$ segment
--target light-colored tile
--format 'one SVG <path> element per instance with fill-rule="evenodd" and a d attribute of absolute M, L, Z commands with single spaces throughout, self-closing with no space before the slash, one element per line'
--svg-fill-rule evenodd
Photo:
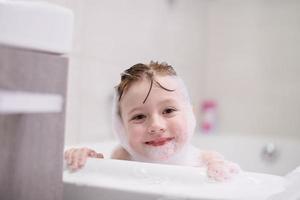
<path fill-rule="evenodd" d="M 69 92 L 70 100 L 67 123 L 67 138 L 70 142 L 100 140 L 111 135 L 110 116 L 110 102 L 112 94 L 112 89 L 118 82 L 121 71 L 138 62 L 147 62 L 151 60 L 166 61 L 174 66 L 185 82 L 190 92 L 197 116 L 200 115 L 200 102 L 206 99 L 215 99 L 219 104 L 219 116 L 218 123 L 219 131 L 233 133 L 288 135 L 297 135 L 299 130 L 300 96 L 299 92 L 300 82 L 299 73 L 300 51 L 299 2 L 290 0 L 286 1 L 264 1 L 252 0 L 238 1 L 234 0 L 222 1 L 173 1 L 173 5 L 166 1 L 120 1 L 64 0 L 62 4 L 72 9 L 75 15 L 74 51 L 70 54 L 74 64 L 71 64 Z"/>

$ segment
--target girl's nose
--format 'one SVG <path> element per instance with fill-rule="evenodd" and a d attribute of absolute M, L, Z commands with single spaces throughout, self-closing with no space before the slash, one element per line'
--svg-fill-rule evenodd
<path fill-rule="evenodd" d="M 160 133 L 164 133 L 166 128 L 165 129 L 165 124 L 164 119 L 161 118 L 163 117 L 156 115 L 155 115 L 151 117 L 149 122 L 148 133 L 152 135 L 155 134 Z"/>

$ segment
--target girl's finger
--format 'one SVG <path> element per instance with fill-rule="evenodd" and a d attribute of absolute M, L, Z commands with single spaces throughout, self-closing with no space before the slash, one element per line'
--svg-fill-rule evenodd
<path fill-rule="evenodd" d="M 97 153 L 96 156 L 96 158 L 104 158 L 104 157 L 102 153 Z"/>
<path fill-rule="evenodd" d="M 101 153 L 97 153 L 96 151 L 92 150 L 90 150 L 89 153 L 89 157 L 98 158 L 104 158 L 103 154 Z"/>
<path fill-rule="evenodd" d="M 91 157 L 96 157 L 97 153 L 96 151 L 90 149 L 88 153 L 88 156 Z"/>
<path fill-rule="evenodd" d="M 81 150 L 78 149 L 74 150 L 74 151 L 71 156 L 72 157 L 72 161 L 71 166 L 72 170 L 77 170 L 78 168 L 78 162 L 80 151 Z"/>
<path fill-rule="evenodd" d="M 85 165 L 87 157 L 89 156 L 90 149 L 86 148 L 82 148 L 82 150 L 81 148 L 78 156 L 78 167 L 81 168 Z"/>
<path fill-rule="evenodd" d="M 73 148 L 68 150 L 67 150 L 65 154 L 65 160 L 67 161 L 67 165 L 71 165 L 72 163 L 72 154 L 73 154 L 75 149 Z"/>

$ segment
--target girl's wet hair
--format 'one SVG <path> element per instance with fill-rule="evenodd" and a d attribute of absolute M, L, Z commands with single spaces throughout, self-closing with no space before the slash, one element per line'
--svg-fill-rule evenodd
<path fill-rule="evenodd" d="M 144 103 L 145 103 L 151 91 L 153 84 L 153 83 L 165 90 L 170 92 L 175 91 L 170 89 L 169 89 L 160 84 L 156 79 L 155 81 L 155 75 L 168 76 L 178 76 L 172 66 L 167 64 L 168 63 L 160 63 L 151 61 L 150 64 L 145 64 L 139 63 L 134 65 L 128 69 L 124 71 L 121 75 L 121 80 L 120 84 L 116 86 L 118 98 L 119 102 L 120 101 L 123 95 L 129 88 L 133 83 L 143 79 L 143 78 L 147 78 L 150 82 L 150 86 L 147 94 L 143 102 Z"/>

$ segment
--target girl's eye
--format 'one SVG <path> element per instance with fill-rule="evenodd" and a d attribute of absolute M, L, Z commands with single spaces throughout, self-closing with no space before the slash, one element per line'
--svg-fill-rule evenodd
<path fill-rule="evenodd" d="M 174 108 L 168 108 L 164 110 L 163 113 L 164 114 L 170 114 L 176 112 L 174 111 L 178 111 Z"/>
<path fill-rule="evenodd" d="M 146 116 L 142 114 L 137 114 L 139 115 L 135 115 L 134 118 L 133 116 L 131 120 L 138 121 L 144 119 Z"/>

